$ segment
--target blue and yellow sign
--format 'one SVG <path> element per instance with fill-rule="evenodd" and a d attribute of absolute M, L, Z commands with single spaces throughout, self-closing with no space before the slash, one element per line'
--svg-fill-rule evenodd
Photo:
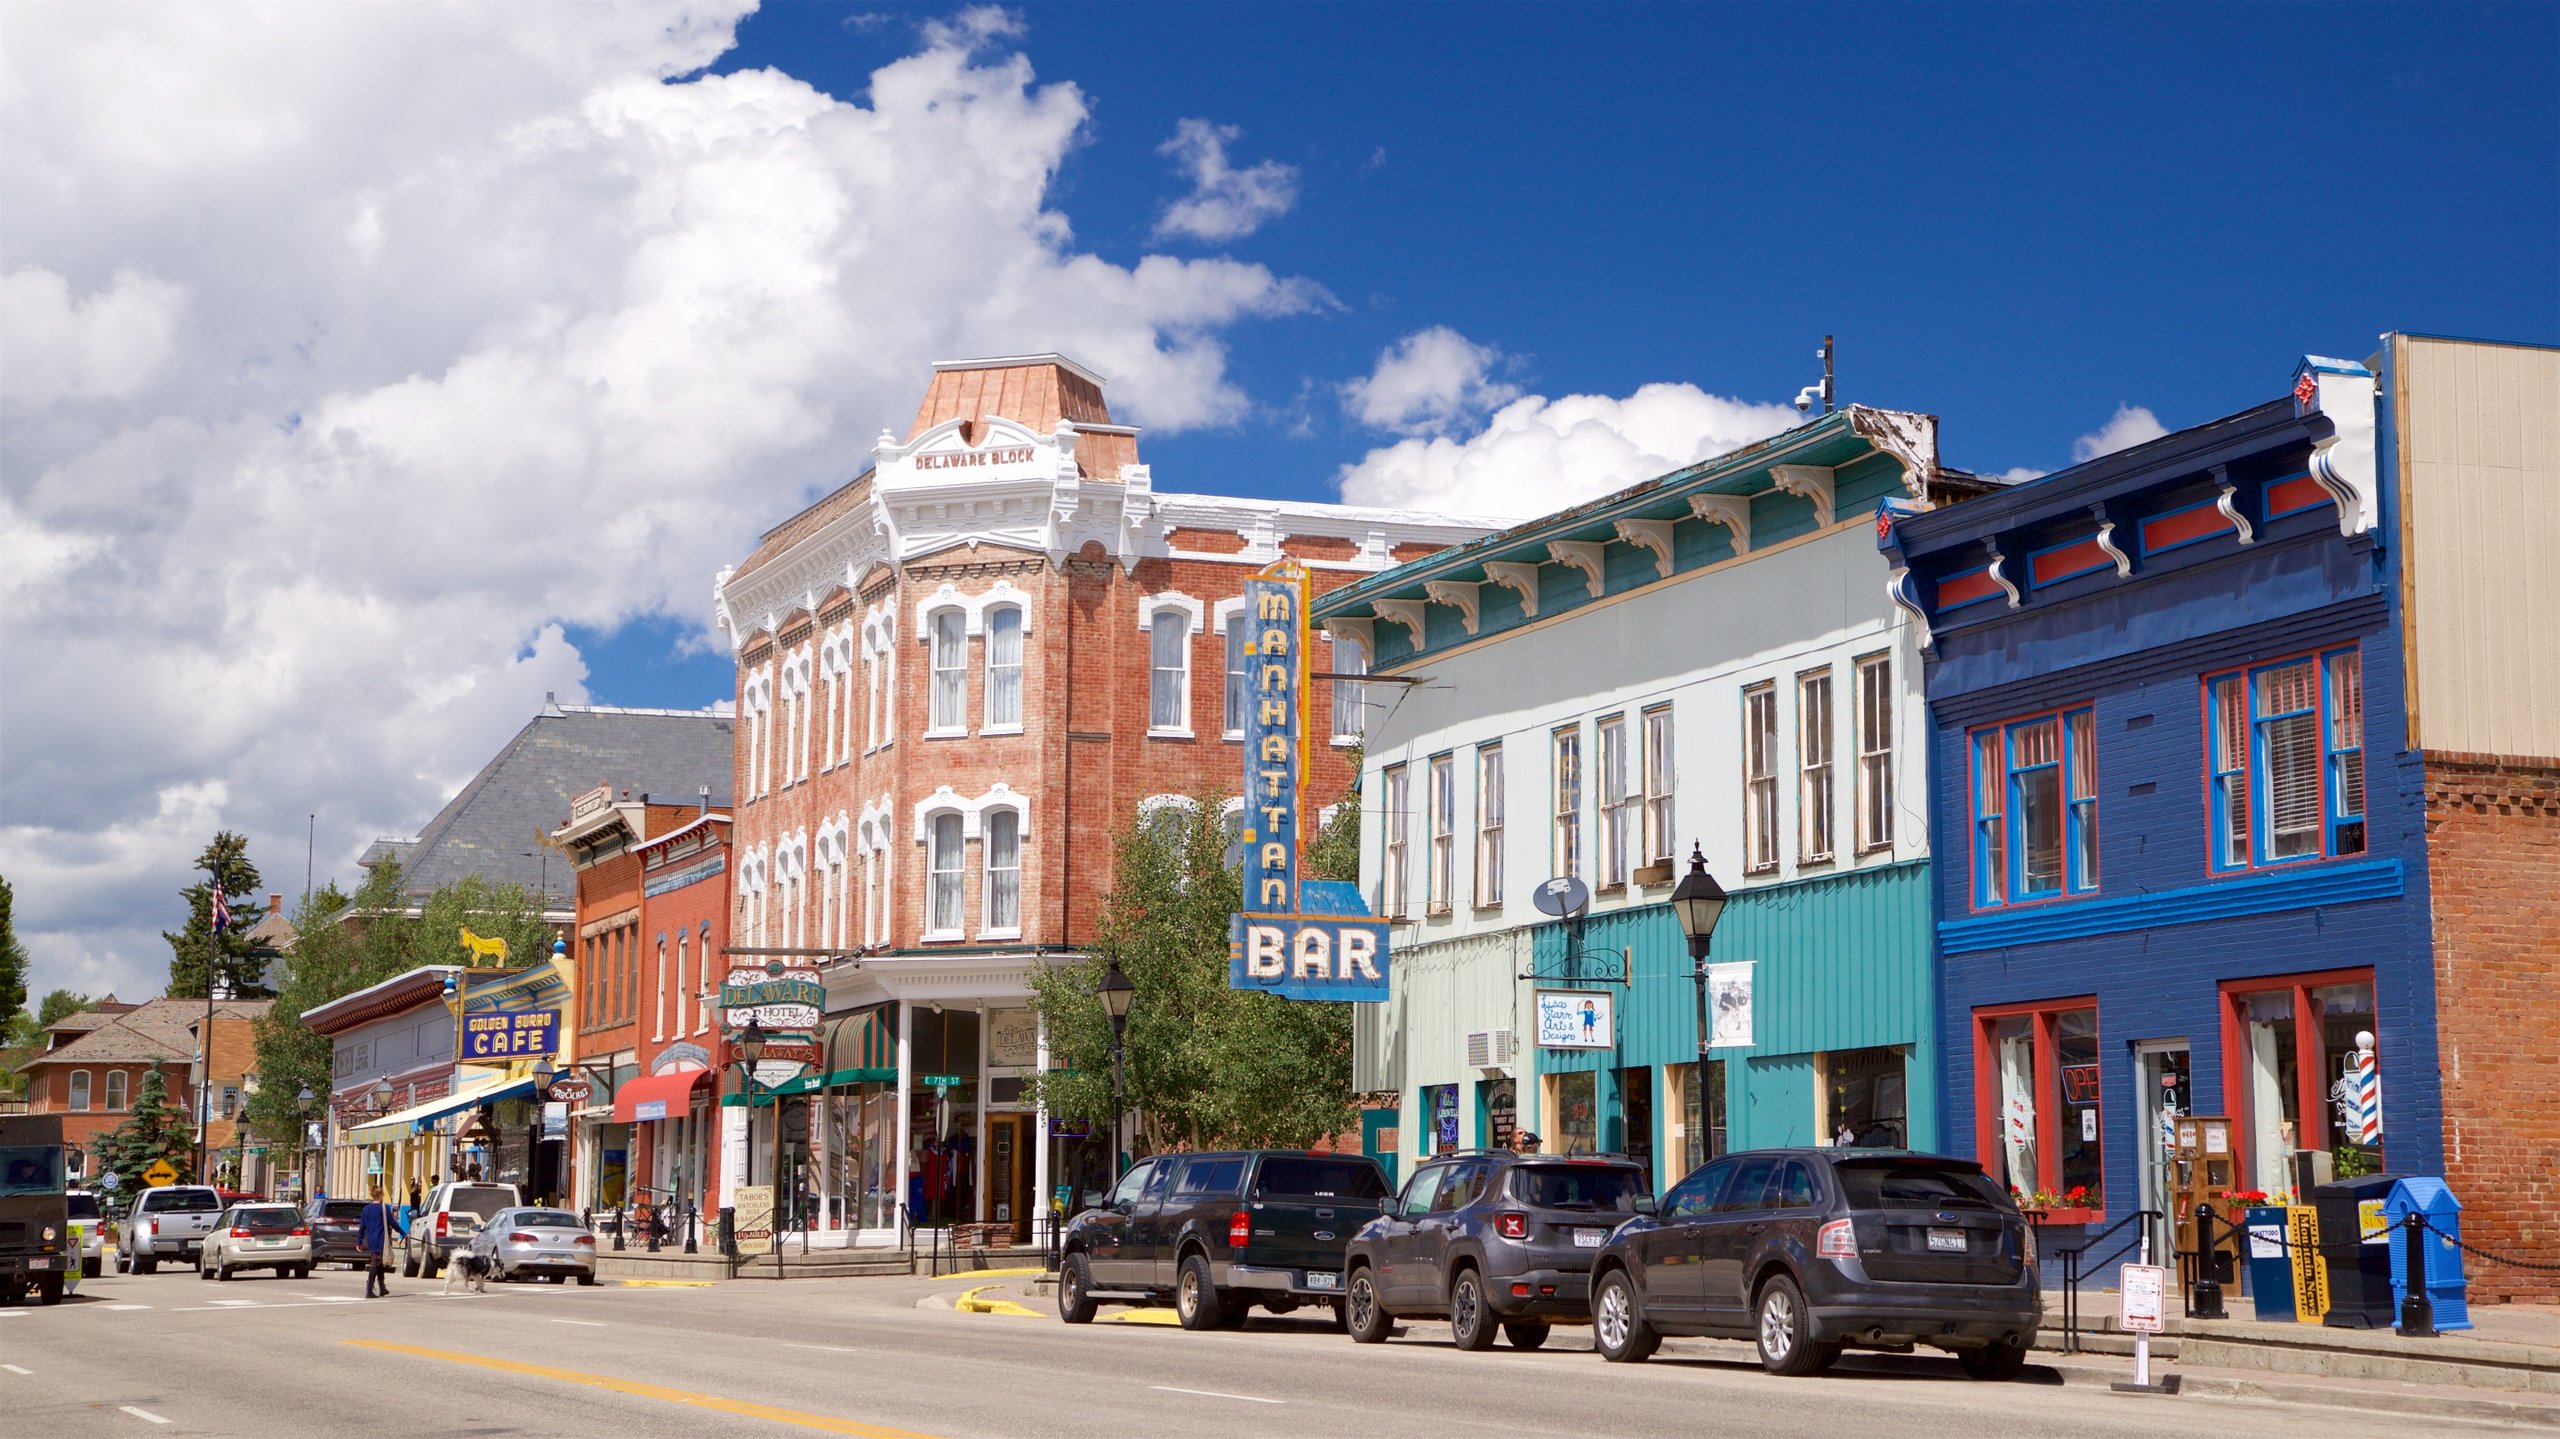
<path fill-rule="evenodd" d="M 463 1059 L 473 1061 L 547 1056 L 556 1053 L 559 1013 L 555 1008 L 465 1015 Z"/>
<path fill-rule="evenodd" d="M 1245 734 L 1243 907 L 1231 924 L 1230 985 L 1304 1000 L 1384 1002 L 1388 996 L 1388 924 L 1370 915 L 1351 883 L 1300 880 L 1301 796 L 1308 743 L 1308 573 L 1284 561 L 1246 581 L 1243 612 L 1232 622 L 1246 626 L 1245 667 L 1249 698 Z"/>

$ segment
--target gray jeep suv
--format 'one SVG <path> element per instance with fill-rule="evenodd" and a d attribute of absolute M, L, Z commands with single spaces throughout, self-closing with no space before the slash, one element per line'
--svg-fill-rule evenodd
<path fill-rule="evenodd" d="M 1483 1351 L 1499 1332 L 1517 1349 L 1535 1349 L 1545 1342 L 1553 1322 L 1584 1323 L 1590 1319 L 1588 1282 L 1592 1263 L 1617 1225 L 1653 1208 L 1648 1171 L 1637 1161 L 1617 1155 L 1553 1155 L 1476 1151 L 1437 1157 L 1423 1164 L 1384 1212 L 1352 1235 L 1345 1260 L 1346 1327 L 1358 1343 L 1382 1342 L 1400 1315 L 1447 1316 L 1458 1348 Z"/>

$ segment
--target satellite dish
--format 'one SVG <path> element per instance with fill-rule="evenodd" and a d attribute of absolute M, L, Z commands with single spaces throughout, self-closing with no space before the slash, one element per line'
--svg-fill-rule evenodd
<path fill-rule="evenodd" d="M 1569 920 L 1577 917 L 1587 910 L 1590 899 L 1588 887 L 1578 877 L 1560 876 L 1543 882 L 1533 890 L 1533 903 L 1540 912 Z"/>

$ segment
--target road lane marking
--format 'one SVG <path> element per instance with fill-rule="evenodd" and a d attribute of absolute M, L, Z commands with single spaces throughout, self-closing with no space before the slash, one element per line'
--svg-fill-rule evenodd
<path fill-rule="evenodd" d="M 14 1364 L 0 1364 L 0 1368 L 19 1375 L 31 1377 L 32 1371 Z"/>
<path fill-rule="evenodd" d="M 359 1347 L 575 1384 L 825 1432 L 859 1436 L 863 1439 L 934 1439 L 917 1432 L 670 1388 L 662 1386 L 454 1351 L 444 1351 L 378 1340 L 350 1339 L 338 1341 L 344 1346 Z"/>
<path fill-rule="evenodd" d="M 364 1302 L 362 1296 L 354 1296 L 335 1295 L 331 1296 L 321 1296 L 314 1302 L 323 1303 L 357 1303 Z"/>
<path fill-rule="evenodd" d="M 1275 1405 L 1287 1402 L 1280 1399 L 1157 1385 L 1150 1385 L 1156 1391 Z"/>
<path fill-rule="evenodd" d="M 132 1303 L 124 1304 L 110 1304 L 102 1307 L 109 1312 L 125 1312 L 150 1310 L 153 1306 L 148 1304 Z"/>
<path fill-rule="evenodd" d="M 155 1425 L 164 1425 L 172 1422 L 166 1418 L 135 1406 L 120 1406 L 120 1411 Z"/>
<path fill-rule="evenodd" d="M 602 1321 L 589 1321 L 561 1318 L 554 1318 L 551 1322 L 558 1324 L 586 1327 L 609 1327 L 607 1323 Z"/>
<path fill-rule="evenodd" d="M 847 1347 L 793 1343 L 786 1343 L 780 1344 L 780 1347 L 850 1355 L 862 1353 L 866 1351 Z"/>
<path fill-rule="evenodd" d="M 219 1299 L 208 1301 L 208 1307 L 240 1308 L 245 1307 L 262 1307 L 258 1301 L 241 1299 L 222 1300 Z"/>
<path fill-rule="evenodd" d="M 0 1310 L 0 1317 L 12 1318 L 19 1317 L 24 1317 L 31 1311 L 20 1309 Z"/>

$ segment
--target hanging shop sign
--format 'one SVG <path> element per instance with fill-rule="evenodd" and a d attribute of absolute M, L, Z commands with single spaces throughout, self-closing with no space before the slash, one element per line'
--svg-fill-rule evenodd
<path fill-rule="evenodd" d="M 473 1061 L 552 1055 L 557 1051 L 559 1011 L 544 1009 L 483 1014 L 465 1014 L 463 1059 Z"/>
<path fill-rule="evenodd" d="M 1535 993 L 1538 1045 L 1543 1048 L 1586 1049 L 1606 1049 L 1614 1046 L 1614 994 L 1592 990 L 1541 990 Z"/>
<path fill-rule="evenodd" d="M 1389 995 L 1387 922 L 1370 915 L 1355 885 L 1334 881 L 1301 881 L 1302 797 L 1309 734 L 1308 571 L 1286 560 L 1246 581 L 1243 608 L 1229 623 L 1247 626 L 1244 649 L 1248 699 L 1245 733 L 1243 906 L 1231 923 L 1230 988 L 1259 990 L 1291 999 L 1383 1003 Z"/>
<path fill-rule="evenodd" d="M 725 1024 L 734 1032 L 754 1023 L 765 1037 L 763 1056 L 755 1068 L 754 1080 L 767 1088 L 799 1078 L 820 1060 L 818 1037 L 825 1001 L 824 977 L 814 968 L 786 966 L 777 961 L 760 966 L 731 968 L 718 996 Z"/>
<path fill-rule="evenodd" d="M 563 1075 L 554 1079 L 548 1091 L 548 1097 L 551 1101 L 570 1106 L 583 1106 L 589 1103 L 593 1095 L 592 1083 L 585 1076 Z"/>
<path fill-rule="evenodd" d="M 1710 964 L 1708 981 L 1711 1016 L 1711 1046 L 1716 1047 L 1753 1047 L 1753 962 L 1740 962 Z"/>

